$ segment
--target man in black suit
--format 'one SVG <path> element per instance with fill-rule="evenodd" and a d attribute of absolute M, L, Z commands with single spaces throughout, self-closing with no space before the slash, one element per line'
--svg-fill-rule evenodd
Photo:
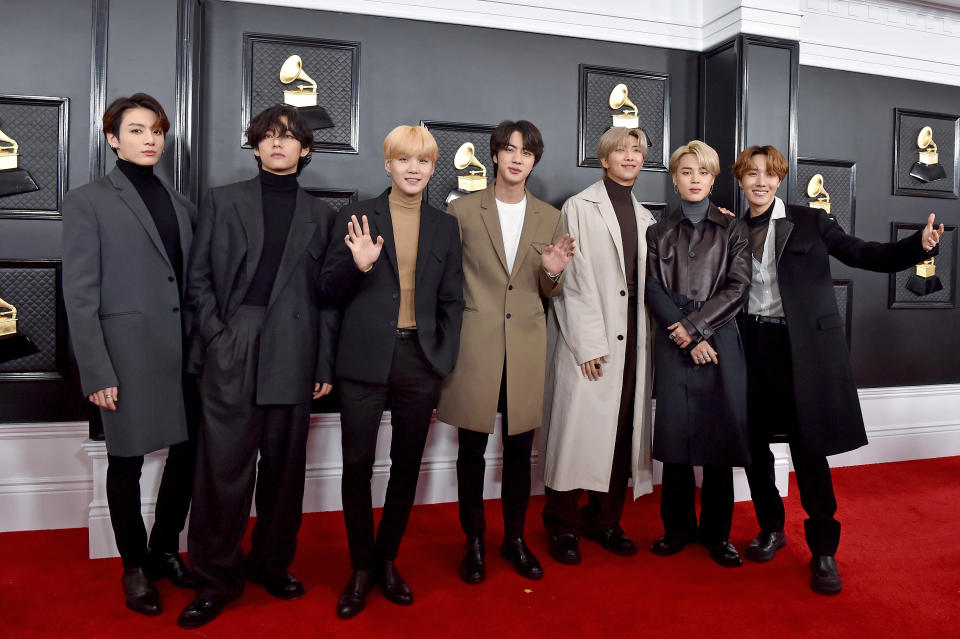
<path fill-rule="evenodd" d="M 226 603 L 242 594 L 245 573 L 276 597 L 289 600 L 303 596 L 304 586 L 287 572 L 294 555 L 302 511 L 310 401 L 332 391 L 332 356 L 334 311 L 323 311 L 318 294 L 318 280 L 333 220 L 333 211 L 299 187 L 297 176 L 309 160 L 314 134 L 295 108 L 282 105 L 270 107 L 252 119 L 246 134 L 261 169 L 256 178 L 211 190 L 202 207 L 190 261 L 187 302 L 192 328 L 190 368 L 199 374 L 203 414 L 188 543 L 198 582 L 197 599 L 184 609 L 177 623 L 193 629 L 214 619 Z M 241 547 L 255 486 L 257 515 L 251 551 L 244 565 Z"/>
<path fill-rule="evenodd" d="M 804 523 L 807 543 L 811 553 L 811 589 L 821 594 L 836 594 L 843 588 L 834 557 L 839 544 L 840 522 L 834 518 L 837 508 L 827 456 L 853 450 L 867 443 L 857 391 L 848 355 L 848 346 L 835 300 L 829 261 L 831 255 L 850 266 L 881 272 L 894 272 L 908 268 L 934 255 L 944 225 L 935 230 L 933 213 L 922 231 L 895 243 L 866 242 L 846 234 L 833 217 L 823 211 L 801 206 L 786 206 L 775 194 L 788 169 L 786 158 L 773 146 L 752 146 L 742 151 L 733 169 L 750 207 L 749 225 L 752 254 L 752 277 L 742 330 L 748 371 L 748 416 L 752 464 L 745 469 L 761 531 L 749 544 L 745 557 L 756 562 L 768 562 L 785 543 L 783 504 L 775 484 L 774 459 L 768 444 L 772 441 L 788 441 L 802 504 L 809 517 Z"/>
<path fill-rule="evenodd" d="M 336 233 L 347 233 L 343 240 L 334 237 L 321 278 L 323 295 L 335 299 L 343 309 L 336 363 L 336 374 L 341 407 L 343 462 L 342 499 L 353 573 L 337 605 L 340 618 L 351 618 L 364 608 L 367 592 L 374 581 L 381 582 L 387 599 L 401 605 L 413 604 L 412 594 L 394 564 L 414 500 L 421 460 L 432 414 L 437 402 L 441 380 L 455 367 L 463 309 L 461 248 L 456 219 L 424 203 L 421 196 L 433 172 L 439 149 L 432 135 L 424 127 L 398 126 L 384 140 L 385 167 L 393 184 L 377 198 L 344 207 L 337 218 Z M 380 420 L 388 399 L 392 410 L 391 468 L 382 519 L 375 537 L 370 484 Z"/>

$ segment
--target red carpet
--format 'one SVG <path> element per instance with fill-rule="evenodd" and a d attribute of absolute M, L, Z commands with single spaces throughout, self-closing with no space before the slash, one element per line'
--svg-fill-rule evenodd
<path fill-rule="evenodd" d="M 623 527 L 643 547 L 636 557 L 618 559 L 587 540 L 580 542 L 584 560 L 578 567 L 561 566 L 549 558 L 539 516 L 543 498 L 534 498 L 528 515 L 529 543 L 544 564 L 546 577 L 538 583 L 520 579 L 497 554 L 501 527 L 498 502 L 488 502 L 488 579 L 481 587 L 463 585 L 455 574 L 462 541 L 455 503 L 415 508 L 398 564 L 416 596 L 412 608 L 394 606 L 373 590 L 365 612 L 345 622 L 335 617 L 335 601 L 349 574 L 343 521 L 340 512 L 307 515 L 300 536 L 300 548 L 292 572 L 305 582 L 309 593 L 297 602 L 279 602 L 254 585 L 218 619 L 197 631 L 179 630 L 174 621 L 192 594 L 160 582 L 165 612 L 151 619 L 129 612 L 123 605 L 119 559 L 87 560 L 86 529 L 0 534 L 0 637 L 50 637 L 294 637 L 678 637 L 938 637 L 957 636 L 960 625 L 960 545 L 957 509 L 960 498 L 960 457 L 942 459 L 837 469 L 834 474 L 844 529 L 838 559 L 845 591 L 830 598 L 809 591 L 808 553 L 802 537 L 802 512 L 794 483 L 786 500 L 788 544 L 770 564 L 724 569 L 710 561 L 704 548 L 692 546 L 677 556 L 661 559 L 645 549 L 661 530 L 657 493 L 627 505 Z M 737 503 L 732 540 L 742 551 L 756 530 L 751 504 Z"/>

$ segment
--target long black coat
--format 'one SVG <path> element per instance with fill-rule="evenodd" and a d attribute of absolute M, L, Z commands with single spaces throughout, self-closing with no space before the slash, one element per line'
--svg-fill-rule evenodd
<path fill-rule="evenodd" d="M 786 208 L 786 218 L 774 221 L 778 282 L 788 329 L 792 359 L 799 443 L 810 452 L 831 455 L 853 450 L 867 443 L 861 410 L 849 357 L 843 321 L 836 305 L 829 259 L 830 254 L 851 267 L 881 272 L 896 272 L 910 267 L 934 255 L 923 250 L 920 231 L 897 242 L 883 243 L 864 241 L 845 233 L 833 217 L 818 209 L 791 205 Z"/>
<path fill-rule="evenodd" d="M 342 308 L 342 315 L 335 368 L 335 376 L 373 384 L 387 384 L 396 340 L 396 330 L 400 301 L 399 272 L 388 197 L 389 187 L 379 197 L 344 206 L 337 216 L 331 243 L 321 277 L 321 285 L 323 297 Z M 446 376 L 453 370 L 457 358 L 464 306 L 461 246 L 457 221 L 454 217 L 430 206 L 424 201 L 421 206 L 415 281 L 415 313 L 418 342 L 437 375 Z M 344 240 L 350 215 L 367 216 L 372 238 L 382 235 L 384 242 L 380 256 L 372 269 L 365 273 L 358 269 Z"/>
<path fill-rule="evenodd" d="M 654 384 L 657 400 L 654 430 L 653 457 L 665 463 L 722 466 L 742 466 L 749 463 L 746 392 L 746 367 L 740 333 L 734 319 L 743 305 L 750 281 L 749 234 L 746 223 L 723 214 L 711 203 L 705 221 L 696 228 L 687 220 L 680 209 L 647 230 L 648 261 L 645 288 L 647 305 L 657 324 L 654 336 Z M 688 349 L 681 350 L 669 340 L 667 327 L 680 320 L 696 341 L 707 340 L 717 353 L 719 364 L 694 365 Z"/>
<path fill-rule="evenodd" d="M 314 382 L 334 382 L 332 370 L 337 314 L 335 309 L 323 309 L 318 291 L 320 273 L 329 241 L 334 213 L 325 203 L 298 187 L 294 212 L 284 250 L 269 299 L 260 339 L 256 403 L 261 404 L 297 404 L 310 401 Z M 206 196 L 200 211 L 188 274 L 186 305 L 192 330 L 189 372 L 202 373 L 205 348 L 228 324 L 246 296 L 262 254 L 264 238 L 261 180 L 257 178 L 212 189 Z"/>

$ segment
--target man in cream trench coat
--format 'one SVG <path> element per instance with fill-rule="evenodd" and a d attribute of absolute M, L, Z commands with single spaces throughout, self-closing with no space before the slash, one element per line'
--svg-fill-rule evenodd
<path fill-rule="evenodd" d="M 543 518 L 550 535 L 550 556 L 564 564 L 580 563 L 578 535 L 584 535 L 602 544 L 609 551 L 623 555 L 636 553 L 636 547 L 624 534 L 618 523 L 627 478 L 632 474 L 634 499 L 652 491 L 650 333 L 643 292 L 646 261 L 645 230 L 656 221 L 630 192 L 648 146 L 642 130 L 612 129 L 601 139 L 598 157 L 613 160 L 623 147 L 632 147 L 626 161 L 633 163 L 633 177 L 619 194 L 622 209 L 632 204 L 637 229 L 635 287 L 629 294 L 621 225 L 608 192 L 610 175 L 620 168 L 605 170 L 605 177 L 566 201 L 562 210 L 569 234 L 577 239 L 579 246 L 565 271 L 563 295 L 553 298 L 549 325 L 549 346 L 551 359 L 548 363 L 541 444 L 547 500 Z M 620 415 L 621 407 L 629 414 L 629 400 L 621 404 L 625 364 L 634 364 L 636 372 L 632 406 L 632 446 L 617 446 L 618 429 L 625 431 L 630 414 Z M 632 363 L 626 347 L 632 340 L 627 324 L 630 317 L 636 318 L 635 359 Z M 573 513 L 581 488 L 591 492 L 591 503 L 579 513 Z M 625 466 L 627 453 L 630 461 L 626 476 L 611 483 L 614 466 Z M 583 364 L 602 372 L 591 380 L 585 377 Z M 615 450 L 619 448 L 623 462 L 615 463 Z"/>

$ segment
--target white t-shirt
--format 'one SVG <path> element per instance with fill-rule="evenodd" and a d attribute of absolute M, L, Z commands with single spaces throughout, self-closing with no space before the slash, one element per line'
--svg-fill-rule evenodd
<path fill-rule="evenodd" d="M 505 203 L 497 199 L 496 201 L 501 229 L 508 271 L 512 273 L 513 266 L 517 252 L 525 214 L 526 202 L 526 196 L 520 202 L 512 204 Z"/>

